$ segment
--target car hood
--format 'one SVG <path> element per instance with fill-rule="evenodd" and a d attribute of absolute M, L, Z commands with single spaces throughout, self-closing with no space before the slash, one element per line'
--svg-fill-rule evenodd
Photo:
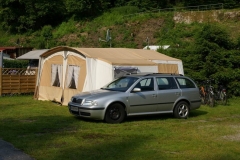
<path fill-rule="evenodd" d="M 108 90 L 98 89 L 99 90 L 94 90 L 86 92 L 83 92 L 75 95 L 72 97 L 79 99 L 97 99 L 103 97 L 109 96 L 112 95 L 110 96 L 121 93 L 123 92 L 116 91 L 112 91 Z"/>

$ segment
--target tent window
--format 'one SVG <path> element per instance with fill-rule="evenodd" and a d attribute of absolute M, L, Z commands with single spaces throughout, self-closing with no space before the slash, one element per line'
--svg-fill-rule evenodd
<path fill-rule="evenodd" d="M 137 71 L 139 71 L 137 67 L 114 67 L 114 79 L 116 79 L 127 74 L 135 74 L 139 72 Z"/>
<path fill-rule="evenodd" d="M 62 75 L 62 65 L 54 64 L 52 64 L 52 70 L 51 75 L 52 79 L 51 80 L 51 84 L 52 86 L 61 87 L 62 77 L 61 79 Z"/>
<path fill-rule="evenodd" d="M 73 89 L 77 89 L 79 76 L 80 71 L 80 67 L 75 65 L 68 65 L 67 79 L 66 84 L 67 87 Z"/>

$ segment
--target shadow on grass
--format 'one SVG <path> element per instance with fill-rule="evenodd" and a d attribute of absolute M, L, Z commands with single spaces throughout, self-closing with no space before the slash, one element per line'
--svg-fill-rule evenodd
<path fill-rule="evenodd" d="M 83 145 L 79 144 L 78 146 L 72 147 L 67 147 L 60 150 L 62 151 L 55 155 L 56 156 L 52 159 L 55 160 L 66 159 L 77 160 L 81 159 L 88 160 L 96 160 L 119 159 L 123 160 L 136 159 L 136 157 L 142 157 L 137 150 L 141 149 L 145 144 L 147 141 L 151 140 L 151 138 L 146 136 L 136 134 L 132 135 L 124 136 L 126 135 L 106 134 L 102 134 L 98 133 L 96 134 L 85 136 L 83 136 L 85 142 L 86 141 L 87 141 L 93 145 Z M 163 155 L 161 150 L 160 149 L 158 154 L 157 152 L 157 155 L 159 159 L 163 159 L 164 155 Z M 145 157 L 148 153 L 149 155 L 149 150 L 144 150 L 140 153 Z M 155 155 L 156 157 L 156 152 Z"/>
<path fill-rule="evenodd" d="M 161 120 L 165 120 L 174 118 L 172 114 L 171 113 L 169 114 L 159 114 L 149 115 L 133 116 L 127 117 L 125 121 L 129 122 L 136 121 L 152 121 Z"/>
<path fill-rule="evenodd" d="M 102 121 L 89 120 L 77 121 L 78 118 L 62 116 L 36 116 L 29 119 L 25 118 L 21 119 L 9 118 L 8 121 L 0 123 L 0 129 L 5 131 L 0 136 L 11 143 L 16 147 L 24 151 L 31 156 L 37 159 L 62 160 L 68 159 L 75 160 L 83 159 L 85 160 L 96 159 L 100 160 L 113 159 L 119 159 L 124 160 L 133 159 L 136 157 L 142 157 L 139 154 L 138 149 L 142 150 L 143 149 L 147 141 L 153 141 L 148 135 L 136 133 L 130 134 L 126 134 L 119 132 L 115 132 L 115 127 L 110 127 L 107 125 L 95 124 L 98 123 L 102 123 Z M 161 154 L 162 151 L 158 149 L 157 157 L 160 159 L 165 156 Z M 155 151 L 149 150 L 143 150 L 140 154 L 147 155 L 149 151 L 155 153 Z M 84 121 L 94 122 L 93 126 L 86 123 Z M 95 128 L 99 126 L 100 130 Z M 104 133 L 102 130 L 108 131 Z"/>
<path fill-rule="evenodd" d="M 160 120 L 164 120 L 174 118 L 172 114 L 156 114 L 154 115 L 147 115 L 131 116 L 125 118 L 125 120 L 121 123 L 127 122 L 142 121 L 148 121 L 151 120 L 149 121 L 153 120 L 151 121 Z M 107 123 L 103 120 L 98 120 L 90 119 L 82 117 L 73 117 L 78 120 L 87 122 L 100 123 Z"/>
<path fill-rule="evenodd" d="M 208 112 L 207 111 L 197 110 L 193 110 L 192 112 L 191 110 L 189 117 L 198 117 L 199 116 L 208 114 Z"/>
<path fill-rule="evenodd" d="M 172 113 L 166 113 L 164 114 L 160 114 L 148 115 L 144 115 L 132 116 L 126 117 L 126 119 L 122 123 L 126 122 L 143 121 L 153 121 L 160 120 L 160 121 L 162 120 L 173 119 L 175 118 Z M 189 117 L 194 118 L 192 117 L 196 117 L 207 114 L 209 112 L 198 110 L 193 110 L 192 112 L 191 110 Z M 81 120 L 86 122 L 101 123 L 105 123 L 105 121 L 103 120 L 95 120 L 82 117 L 74 117 L 78 120 Z"/>

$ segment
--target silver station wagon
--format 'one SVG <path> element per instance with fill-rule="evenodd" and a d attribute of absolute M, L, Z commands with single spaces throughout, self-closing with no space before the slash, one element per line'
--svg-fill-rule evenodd
<path fill-rule="evenodd" d="M 93 119 L 104 120 L 109 123 L 121 123 L 127 116 L 144 115 L 168 113 L 172 113 L 177 118 L 184 119 L 188 117 L 190 110 L 198 109 L 200 107 L 201 103 L 198 87 L 193 80 L 183 75 L 169 74 L 152 73 L 150 74 L 133 74 L 124 76 L 117 79 L 100 89 L 81 93 L 73 96 L 71 100 L 68 104 L 69 110 L 73 115 Z"/>

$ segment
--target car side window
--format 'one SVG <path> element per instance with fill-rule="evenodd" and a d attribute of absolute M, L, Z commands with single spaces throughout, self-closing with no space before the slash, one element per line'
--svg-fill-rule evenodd
<path fill-rule="evenodd" d="M 195 84 L 190 80 L 186 78 L 180 78 L 178 77 L 176 78 L 179 85 L 181 89 L 188 88 L 196 88 Z"/>
<path fill-rule="evenodd" d="M 172 78 L 174 77 L 156 77 L 158 88 L 160 90 L 172 89 L 176 89 L 178 88 L 176 83 L 174 79 Z"/>
<path fill-rule="evenodd" d="M 154 89 L 154 82 L 153 78 L 146 78 L 137 83 L 135 87 L 133 88 L 140 88 L 142 92 L 143 91 L 153 91 Z"/>

